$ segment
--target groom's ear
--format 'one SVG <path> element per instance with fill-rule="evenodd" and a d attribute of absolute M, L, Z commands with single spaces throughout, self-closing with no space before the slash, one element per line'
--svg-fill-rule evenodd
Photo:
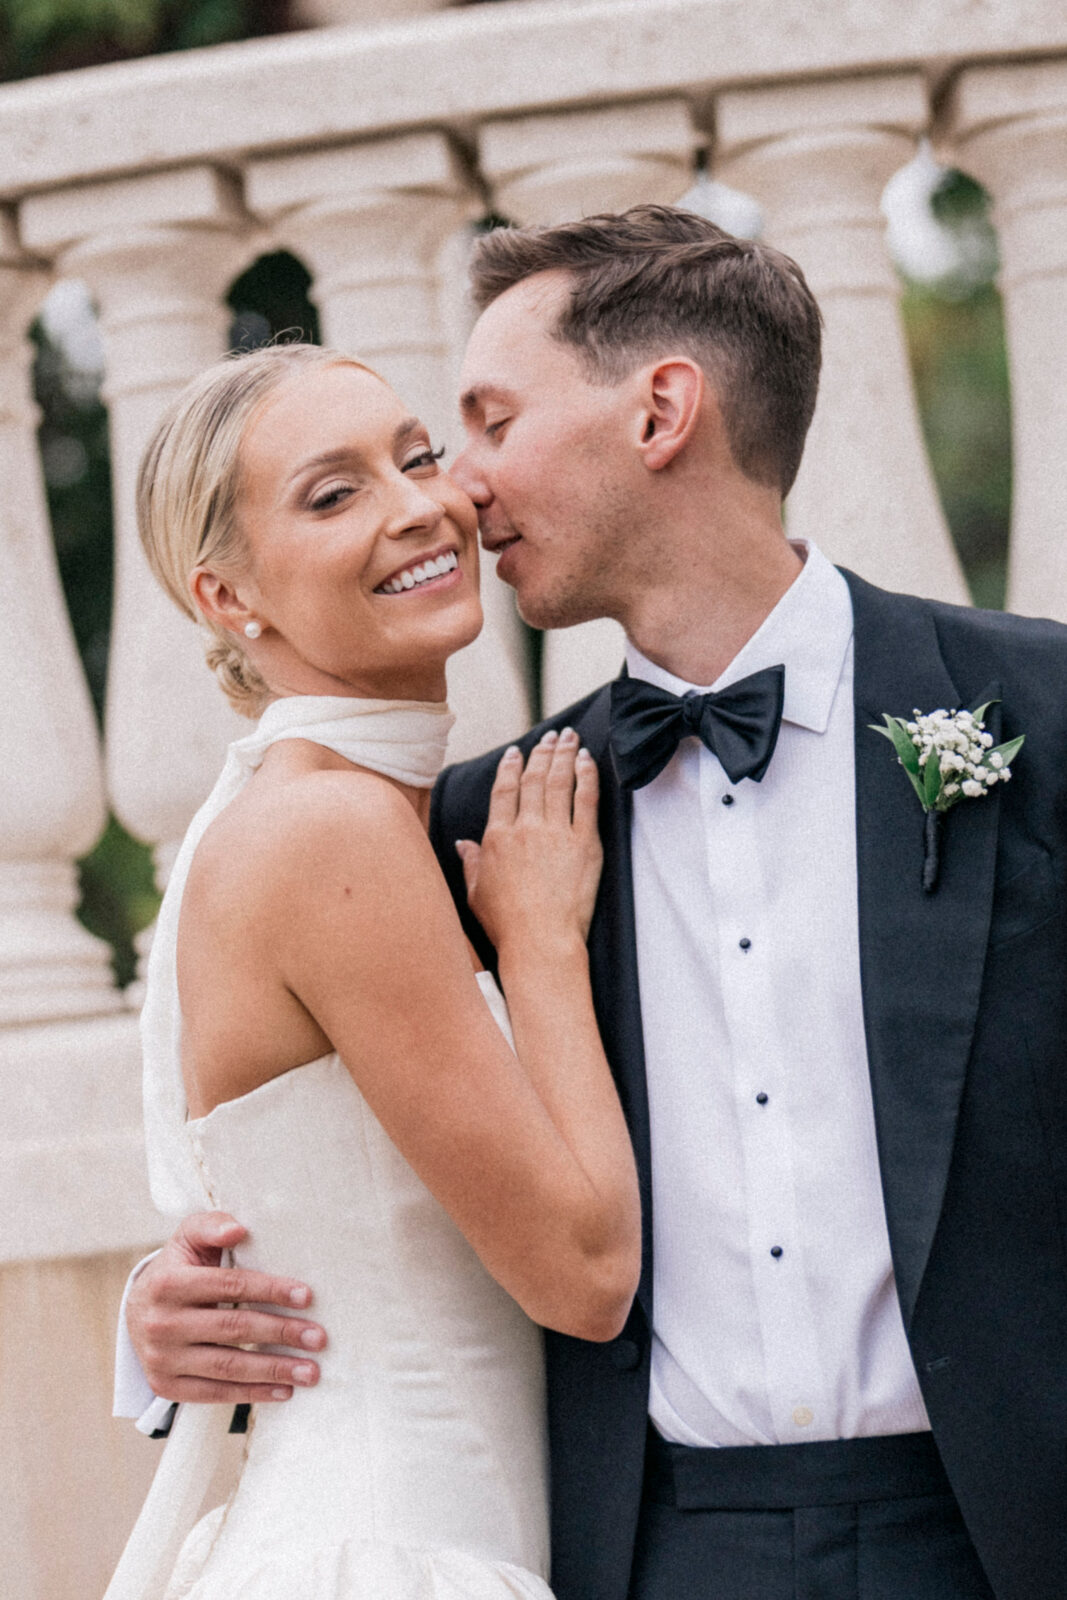
<path fill-rule="evenodd" d="M 683 357 L 672 357 L 645 368 L 640 375 L 641 386 L 638 447 L 645 466 L 649 471 L 658 471 L 670 465 L 691 440 L 698 426 L 709 392 L 705 374 L 698 363 Z"/>

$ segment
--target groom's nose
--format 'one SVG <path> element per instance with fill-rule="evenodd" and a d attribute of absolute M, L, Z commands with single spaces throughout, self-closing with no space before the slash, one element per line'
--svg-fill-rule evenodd
<path fill-rule="evenodd" d="M 476 466 L 473 457 L 473 452 L 468 444 L 455 458 L 449 467 L 449 474 L 460 489 L 468 495 L 475 504 L 480 507 L 488 504 L 492 496 L 484 475 Z"/>

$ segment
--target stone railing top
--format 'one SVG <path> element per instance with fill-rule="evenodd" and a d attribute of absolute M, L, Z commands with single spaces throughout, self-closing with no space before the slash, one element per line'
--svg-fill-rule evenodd
<path fill-rule="evenodd" d="M 0 88 L 0 198 L 12 199 L 43 188 L 204 160 L 237 162 L 250 152 L 277 151 L 429 126 L 448 126 L 463 137 L 486 118 L 682 93 L 693 97 L 699 120 L 702 95 L 722 87 L 922 66 L 940 76 L 959 64 L 1067 53 L 1067 24 L 1059 0 L 896 0 L 892 7 L 868 0 L 551 0 L 512 0 L 364 27 L 310 31 L 29 80 Z"/>

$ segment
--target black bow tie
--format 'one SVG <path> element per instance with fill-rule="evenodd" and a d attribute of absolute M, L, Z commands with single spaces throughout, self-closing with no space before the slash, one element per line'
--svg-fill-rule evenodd
<path fill-rule="evenodd" d="M 622 677 L 611 683 L 611 750 L 617 779 L 623 788 L 636 789 L 648 784 L 663 770 L 683 737 L 695 734 L 718 759 L 732 784 L 747 776 L 759 782 L 765 774 L 776 745 L 783 710 L 785 667 L 777 664 L 749 676 L 718 693 L 676 695 L 636 678 Z"/>

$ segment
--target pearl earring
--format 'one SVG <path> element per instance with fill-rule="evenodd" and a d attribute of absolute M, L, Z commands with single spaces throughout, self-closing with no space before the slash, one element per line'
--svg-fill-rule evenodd
<path fill-rule="evenodd" d="M 258 639 L 262 633 L 262 628 L 260 623 L 255 619 L 251 619 L 245 624 L 244 629 L 245 636 L 251 640 Z"/>

